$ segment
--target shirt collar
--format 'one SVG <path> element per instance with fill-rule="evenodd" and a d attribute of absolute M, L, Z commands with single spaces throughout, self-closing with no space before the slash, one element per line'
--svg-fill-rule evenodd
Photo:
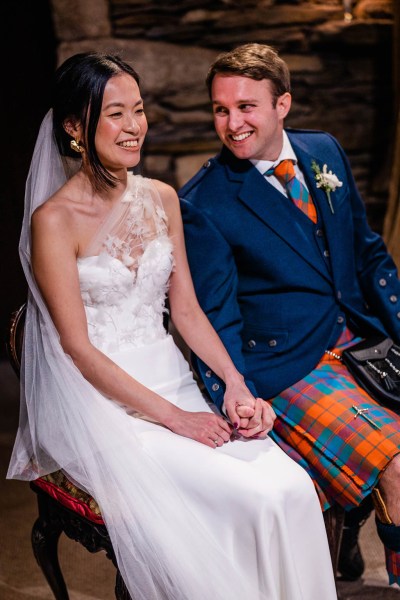
<path fill-rule="evenodd" d="M 297 162 L 297 158 L 295 154 L 285 130 L 283 130 L 283 144 L 282 149 L 277 159 L 273 161 L 264 160 L 260 160 L 250 159 L 250 161 L 257 169 L 262 175 L 271 168 L 276 166 L 283 160 L 288 159 L 293 160 L 294 164 L 298 163 Z"/>

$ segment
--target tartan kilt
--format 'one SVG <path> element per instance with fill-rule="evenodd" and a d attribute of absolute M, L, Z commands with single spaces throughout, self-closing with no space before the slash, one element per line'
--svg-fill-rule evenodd
<path fill-rule="evenodd" d="M 359 504 L 377 484 L 378 477 L 394 456 L 400 452 L 400 417 L 392 411 L 378 404 L 358 385 L 340 360 L 326 354 L 311 373 L 270 401 L 277 415 L 271 436 L 288 455 L 307 470 L 315 485 L 324 511 L 334 502 L 348 510 Z M 353 407 L 369 410 L 365 414 L 375 425 L 357 413 Z M 340 354 L 345 345 L 333 351 Z"/>

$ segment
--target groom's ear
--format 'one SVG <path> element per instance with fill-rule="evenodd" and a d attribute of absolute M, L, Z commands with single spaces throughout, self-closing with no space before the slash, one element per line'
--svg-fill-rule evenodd
<path fill-rule="evenodd" d="M 276 108 L 278 115 L 278 117 L 282 120 L 286 117 L 290 110 L 291 106 L 291 94 L 287 92 L 279 97 L 278 98 L 276 104 Z"/>

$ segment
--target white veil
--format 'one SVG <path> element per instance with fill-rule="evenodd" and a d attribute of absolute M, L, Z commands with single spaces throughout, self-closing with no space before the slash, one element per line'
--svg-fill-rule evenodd
<path fill-rule="evenodd" d="M 51 110 L 44 119 L 38 137 L 26 186 L 25 209 L 20 246 L 20 255 L 29 287 L 21 377 L 21 411 L 19 428 L 7 477 L 30 480 L 62 468 L 71 480 L 96 498 L 107 526 L 122 576 L 135 600 L 226 600 L 261 599 L 260 591 L 252 586 L 237 564 L 232 564 L 224 550 L 195 518 L 168 475 L 145 451 L 129 423 L 125 412 L 107 399 L 103 399 L 85 379 L 62 349 L 57 332 L 32 275 L 30 251 L 30 221 L 33 211 L 64 183 L 67 177 L 53 134 Z M 136 481 L 135 498 L 129 497 L 132 487 L 131 481 Z M 223 513 L 226 507 L 215 507 Z M 146 528 L 141 525 L 143 515 Z"/>

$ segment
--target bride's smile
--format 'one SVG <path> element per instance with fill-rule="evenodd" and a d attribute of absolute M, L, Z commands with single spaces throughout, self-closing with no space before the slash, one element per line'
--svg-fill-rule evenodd
<path fill-rule="evenodd" d="M 132 168 L 140 162 L 140 152 L 148 127 L 139 88 L 135 80 L 127 74 L 120 74 L 110 79 L 105 86 L 103 101 L 95 138 L 95 145 L 97 153 L 101 162 L 111 173 L 115 174 L 121 169 Z"/>

